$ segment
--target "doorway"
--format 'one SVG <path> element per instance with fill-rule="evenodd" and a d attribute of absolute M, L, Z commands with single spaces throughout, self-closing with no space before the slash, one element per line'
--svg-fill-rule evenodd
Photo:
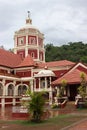
<path fill-rule="evenodd" d="M 70 85 L 69 87 L 70 93 L 69 100 L 71 101 L 75 101 L 75 96 L 77 95 L 78 91 L 78 85 L 77 85 L 73 84 L 75 85 Z"/>

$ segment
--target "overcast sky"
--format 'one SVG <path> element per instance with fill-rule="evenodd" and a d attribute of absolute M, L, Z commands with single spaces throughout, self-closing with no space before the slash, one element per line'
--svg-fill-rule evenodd
<path fill-rule="evenodd" d="M 14 36 L 14 32 L 16 31 L 25 25 L 25 20 L 27 16 L 27 13 L 28 9 L 31 13 L 31 17 L 33 22 L 33 25 L 37 27 L 43 34 L 44 32 L 45 40 L 45 44 L 50 43 L 52 43 L 59 46 L 63 44 L 65 44 L 69 42 L 82 41 L 86 43 L 87 43 L 87 0 L 0 0 L 0 46 L 3 45 L 6 49 L 13 48 L 14 46 L 14 42 L 13 38 Z"/>

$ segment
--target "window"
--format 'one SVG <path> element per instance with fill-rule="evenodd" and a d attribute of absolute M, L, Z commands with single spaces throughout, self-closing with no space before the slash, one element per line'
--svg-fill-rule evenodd
<path fill-rule="evenodd" d="M 20 96 L 24 94 L 25 94 L 25 93 L 27 89 L 28 88 L 24 85 L 20 85 L 18 88 L 18 95 Z"/>
<path fill-rule="evenodd" d="M 29 39 L 29 44 L 35 45 L 36 43 L 36 37 L 34 36 L 30 36 Z"/>
<path fill-rule="evenodd" d="M 8 87 L 8 96 L 13 96 L 14 92 L 14 87 L 11 83 Z"/>
<path fill-rule="evenodd" d="M 31 55 L 32 58 L 34 58 L 34 52 L 32 52 Z"/>
<path fill-rule="evenodd" d="M 23 53 L 19 53 L 19 54 L 23 60 L 23 57 L 24 59 Z"/>
<path fill-rule="evenodd" d="M 24 37 L 20 37 L 19 39 L 18 37 L 18 45 L 23 45 L 24 43 Z"/>

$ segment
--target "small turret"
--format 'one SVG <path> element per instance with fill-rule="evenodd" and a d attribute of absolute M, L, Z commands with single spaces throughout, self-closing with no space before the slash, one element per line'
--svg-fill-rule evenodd
<path fill-rule="evenodd" d="M 26 20 L 26 24 L 32 24 L 32 19 L 30 19 L 30 11 L 28 11 L 28 16 Z"/>

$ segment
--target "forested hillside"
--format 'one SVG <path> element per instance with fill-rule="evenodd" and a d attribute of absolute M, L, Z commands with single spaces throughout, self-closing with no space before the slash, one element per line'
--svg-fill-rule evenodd
<path fill-rule="evenodd" d="M 64 59 L 76 62 L 80 62 L 78 61 L 85 63 L 87 63 L 87 44 L 85 44 L 81 42 L 77 42 L 71 43 L 71 42 L 65 45 L 59 46 L 55 46 L 52 44 L 48 44 L 45 46 L 46 52 L 46 61 L 53 61 L 60 60 L 64 60 Z"/>

